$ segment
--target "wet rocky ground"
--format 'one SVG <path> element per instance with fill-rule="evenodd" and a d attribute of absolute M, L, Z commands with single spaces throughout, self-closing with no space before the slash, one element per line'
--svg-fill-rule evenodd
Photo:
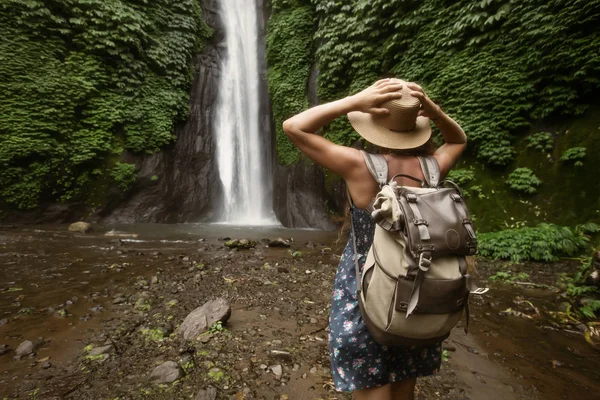
<path fill-rule="evenodd" d="M 351 399 L 349 395 L 334 391 L 327 348 L 327 322 L 333 278 L 343 243 L 333 232 L 288 231 L 286 238 L 293 238 L 289 248 L 268 247 L 269 232 L 233 231 L 233 238 L 249 237 L 257 241 L 255 248 L 244 250 L 230 249 L 215 232 L 203 234 L 203 230 L 165 235 L 145 232 L 143 227 L 131 227 L 132 233 L 104 236 L 105 229 L 86 235 L 65 232 L 65 228 L 2 228 L 0 236 L 0 399 Z M 438 375 L 419 380 L 417 399 L 569 399 L 599 392 L 599 355 L 573 326 L 566 330 L 540 314 L 558 307 L 560 293 L 523 286 L 495 285 L 487 297 L 473 300 L 470 334 L 466 336 L 460 324 L 445 345 L 444 362 Z M 197 340 L 184 340 L 180 327 L 187 315 L 207 302 L 221 297 L 231 303 L 231 315 L 225 325 L 215 324 Z M 567 264 L 553 266 L 534 264 L 515 266 L 480 261 L 481 282 L 498 270 L 529 270 L 529 280 L 551 285 L 554 277 L 573 268 Z M 521 312 L 524 316 L 504 312 L 510 308 Z"/>

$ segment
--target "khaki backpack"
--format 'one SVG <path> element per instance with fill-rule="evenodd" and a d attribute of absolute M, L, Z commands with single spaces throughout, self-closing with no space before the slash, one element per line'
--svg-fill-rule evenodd
<path fill-rule="evenodd" d="M 381 188 L 370 208 L 376 225 L 373 243 L 367 255 L 361 278 L 358 261 L 362 255 L 357 254 L 353 223 L 352 232 L 355 255 L 354 260 L 357 278 L 357 291 L 361 313 L 370 334 L 377 343 L 390 346 L 407 346 L 437 343 L 447 338 L 466 310 L 467 330 L 469 317 L 468 298 L 470 293 L 483 294 L 489 290 L 476 288 L 471 282 L 465 258 L 476 253 L 477 240 L 472 222 L 458 186 L 449 181 L 440 182 L 440 169 L 434 157 L 418 157 L 426 182 L 407 175 L 396 175 L 387 183 L 388 168 L 384 156 L 362 152 L 369 170 Z M 401 176 L 413 179 L 421 184 L 420 188 L 399 186 L 395 179 Z"/>

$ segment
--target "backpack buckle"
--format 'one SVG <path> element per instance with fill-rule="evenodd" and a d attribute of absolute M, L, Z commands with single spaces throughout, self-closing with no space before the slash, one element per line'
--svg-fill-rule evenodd
<path fill-rule="evenodd" d="M 418 196 L 416 194 L 412 193 L 407 193 L 406 195 L 406 199 L 411 203 L 416 203 L 418 198 Z"/>
<path fill-rule="evenodd" d="M 431 263 L 431 256 L 427 251 L 427 257 L 425 256 L 426 252 L 422 252 L 419 257 L 419 261 L 418 266 L 421 271 L 426 272 L 429 270 Z"/>
<path fill-rule="evenodd" d="M 428 222 L 426 220 L 422 219 L 413 219 L 413 224 L 417 226 L 422 225 L 428 226 Z"/>
<path fill-rule="evenodd" d="M 463 224 L 472 224 L 472 220 L 468 218 L 463 218 L 462 221 Z"/>
<path fill-rule="evenodd" d="M 455 202 L 459 202 L 462 201 L 462 197 L 461 195 L 457 193 L 454 193 L 450 195 L 451 199 L 455 201 Z"/>
<path fill-rule="evenodd" d="M 489 290 L 489 288 L 478 288 L 474 290 L 469 293 L 477 295 L 482 295 L 488 292 Z"/>

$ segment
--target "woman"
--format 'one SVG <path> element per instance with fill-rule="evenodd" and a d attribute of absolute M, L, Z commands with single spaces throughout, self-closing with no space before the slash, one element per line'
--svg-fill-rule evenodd
<path fill-rule="evenodd" d="M 358 254 L 366 254 L 373 240 L 374 223 L 366 210 L 379 190 L 379 186 L 369 171 L 360 150 L 337 145 L 314 133 L 338 117 L 347 114 L 354 129 L 365 139 L 379 147 L 385 155 L 389 170 L 388 179 L 400 173 L 424 180 L 420 164 L 415 154 L 425 155 L 431 144 L 431 128 L 429 120 L 434 122 L 446 142 L 432 154 L 439 164 L 442 178 L 446 175 L 465 148 L 467 139 L 463 129 L 433 102 L 417 84 L 395 79 L 383 79 L 355 95 L 309 109 L 285 121 L 283 128 L 290 140 L 305 154 L 320 165 L 339 175 L 345 180 L 353 206 L 352 211 Z M 413 400 L 416 377 L 434 374 L 441 364 L 441 344 L 406 348 L 393 348 L 376 344 L 368 333 L 361 317 L 357 298 L 353 259 L 354 252 L 350 238 L 340 261 L 335 281 L 330 319 L 330 350 L 332 369 L 336 389 L 340 391 L 352 391 L 356 400 Z M 398 184 L 415 187 L 415 181 L 400 177 Z M 359 263 L 361 269 L 366 259 L 361 257 Z M 409 126 L 408 129 L 393 129 L 400 126 Z"/>

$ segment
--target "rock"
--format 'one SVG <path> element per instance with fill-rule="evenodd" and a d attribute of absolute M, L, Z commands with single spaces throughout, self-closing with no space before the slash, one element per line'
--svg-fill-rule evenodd
<path fill-rule="evenodd" d="M 157 277 L 156 275 L 152 277 L 151 280 L 151 284 L 157 284 L 159 281 L 158 275 Z"/>
<path fill-rule="evenodd" d="M 585 281 L 586 285 L 600 287 L 600 270 L 598 269 L 594 269 L 588 276 Z"/>
<path fill-rule="evenodd" d="M 252 240 L 244 239 L 234 239 L 236 240 L 231 240 L 226 242 L 225 245 L 226 246 L 233 249 L 248 249 L 253 248 L 256 246 L 256 242 Z"/>
<path fill-rule="evenodd" d="M 114 353 L 115 349 L 113 345 L 105 345 L 107 346 L 96 347 L 91 350 L 90 351 L 88 355 L 91 356 L 96 356 L 105 354 Z"/>
<path fill-rule="evenodd" d="M 33 353 L 36 347 L 34 343 L 30 340 L 26 340 L 19 345 L 15 352 L 17 356 L 21 357 L 22 356 L 27 356 Z"/>
<path fill-rule="evenodd" d="M 319 321 L 315 318 L 310 318 L 310 323 L 313 324 L 317 324 L 318 322 Z"/>
<path fill-rule="evenodd" d="M 282 378 L 283 370 L 281 365 L 275 365 L 268 368 L 270 368 L 270 369 L 276 377 L 278 379 Z"/>
<path fill-rule="evenodd" d="M 171 383 L 184 377 L 185 373 L 179 364 L 173 361 L 166 361 L 154 369 L 151 374 L 150 379 L 155 382 L 159 384 L 166 384 Z"/>
<path fill-rule="evenodd" d="M 268 244 L 269 248 L 270 247 L 288 248 L 291 246 L 290 242 L 282 238 L 277 238 L 277 239 L 270 241 Z"/>
<path fill-rule="evenodd" d="M 453 343 L 445 342 L 444 341 L 443 348 L 443 349 L 451 352 L 455 352 L 456 351 L 456 347 Z"/>
<path fill-rule="evenodd" d="M 179 332 L 185 340 L 194 340 L 202 333 L 206 331 L 215 323 L 219 321 L 225 324 L 231 315 L 231 305 L 226 299 L 221 298 L 208 302 L 191 312 L 185 319 L 179 328 Z"/>
<path fill-rule="evenodd" d="M 76 222 L 71 224 L 68 228 L 68 230 L 72 232 L 87 233 L 92 231 L 92 227 L 90 223 L 79 221 L 81 222 Z"/>
<path fill-rule="evenodd" d="M 285 227 L 304 228 L 313 228 L 327 230 L 331 230 L 336 227 L 330 220 L 324 199 L 327 195 L 328 190 L 325 190 L 325 175 L 322 168 L 307 162 L 300 162 L 296 164 L 286 166 L 276 165 L 273 184 L 274 204 L 274 211 L 278 219 Z M 342 199 L 346 189 L 342 189 L 343 182 L 331 188 L 336 195 L 331 197 L 335 199 Z M 335 204 L 332 208 L 336 210 L 343 210 L 343 204 Z"/>
<path fill-rule="evenodd" d="M 272 350 L 270 351 L 269 352 L 269 356 L 273 359 L 290 362 L 292 361 L 292 355 L 290 352 L 278 350 Z"/>
<path fill-rule="evenodd" d="M 8 345 L 4 344 L 0 344 L 0 356 L 1 356 L 7 353 L 10 349 Z"/>
<path fill-rule="evenodd" d="M 278 267 L 277 269 L 279 273 L 290 273 L 289 269 L 284 267 Z"/>
<path fill-rule="evenodd" d="M 46 361 L 47 362 L 45 362 L 41 365 L 43 369 L 49 369 L 52 365 L 51 363 Z"/>
<path fill-rule="evenodd" d="M 196 396 L 194 400 L 214 400 L 216 399 L 217 391 L 216 389 L 212 387 L 208 387 L 207 389 L 200 390 Z"/>
<path fill-rule="evenodd" d="M 6 318 L 2 318 L 4 319 L 0 319 L 0 326 L 2 326 L 8 324 L 9 320 Z"/>

